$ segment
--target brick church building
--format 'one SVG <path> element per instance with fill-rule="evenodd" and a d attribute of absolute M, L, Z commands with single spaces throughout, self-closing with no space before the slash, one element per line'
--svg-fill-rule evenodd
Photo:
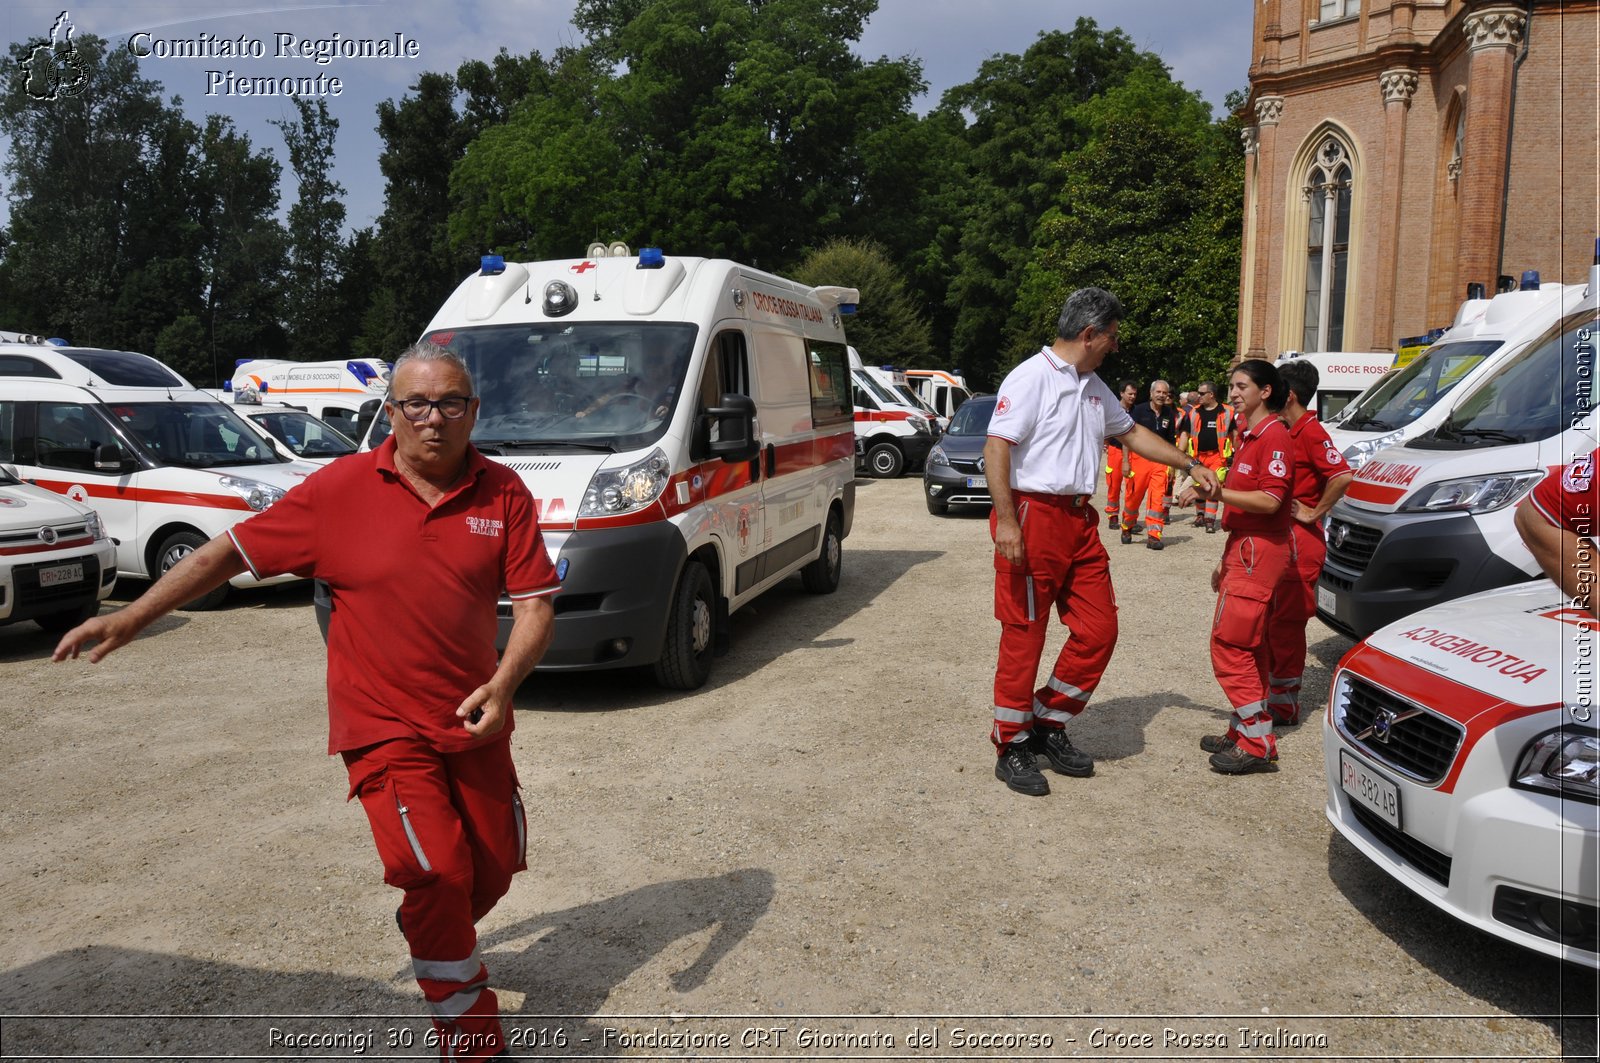
<path fill-rule="evenodd" d="M 1600 86 L 1600 0 L 1250 0 L 1256 7 L 1245 118 L 1246 177 L 1238 339 L 1241 354 L 1272 359 L 1284 351 L 1393 350 L 1397 339 L 1449 324 L 1471 281 L 1493 293 L 1502 277 L 1537 269 L 1546 281 L 1581 282 L 1592 260 L 1600 217 L 1597 138 Z"/>

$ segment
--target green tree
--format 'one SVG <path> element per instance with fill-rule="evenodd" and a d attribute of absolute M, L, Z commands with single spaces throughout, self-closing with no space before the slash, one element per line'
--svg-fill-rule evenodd
<path fill-rule="evenodd" d="M 1008 358 L 1002 345 L 1013 326 L 1013 309 L 1040 215 L 1056 201 L 1067 175 L 1056 163 L 1083 142 L 1084 128 L 1075 118 L 1076 107 L 1125 81 L 1135 71 L 1165 74 L 1165 67 L 1156 55 L 1140 51 L 1121 29 L 1101 31 L 1092 19 L 1080 17 L 1071 31 L 1044 32 L 1022 55 L 1002 54 L 985 61 L 973 81 L 947 91 L 938 111 L 964 125 L 963 173 L 953 183 L 956 194 L 949 206 L 949 223 L 955 230 L 953 257 L 947 232 L 944 245 L 931 252 L 944 266 L 947 287 L 927 293 L 944 308 L 939 320 L 940 331 L 948 334 L 951 357 L 976 383 L 996 384 Z"/>
<path fill-rule="evenodd" d="M 851 342 L 868 364 L 896 364 L 905 367 L 928 367 L 932 350 L 929 324 L 910 293 L 900 272 L 894 267 L 881 247 L 868 241 L 835 238 L 805 258 L 793 273 L 794 279 L 810 285 L 840 285 L 859 289 L 860 299 L 857 312 L 845 325 Z"/>
<path fill-rule="evenodd" d="M 281 120 L 273 122 L 283 136 L 291 170 L 298 186 L 298 197 L 288 212 L 288 267 L 283 300 L 291 356 L 309 361 L 343 356 L 352 346 L 356 327 L 346 313 L 339 287 L 345 262 L 345 246 L 340 233 L 347 213 L 341 198 L 345 190 L 331 175 L 338 121 L 330 115 L 323 99 L 312 103 L 296 97 L 297 121 Z"/>
<path fill-rule="evenodd" d="M 1059 160 L 1063 183 L 1056 202 L 1039 221 L 1005 349 L 1012 363 L 1052 334 L 1064 295 L 1079 286 L 1109 287 L 1125 305 L 1121 351 L 1107 371 L 1146 380 L 1162 375 L 1181 385 L 1222 375 L 1234 350 L 1242 202 L 1242 157 L 1235 118 L 1212 123 L 1207 104 L 1163 75 L 1144 71 L 1076 109 L 1072 120 L 1087 131 L 1087 142 Z"/>

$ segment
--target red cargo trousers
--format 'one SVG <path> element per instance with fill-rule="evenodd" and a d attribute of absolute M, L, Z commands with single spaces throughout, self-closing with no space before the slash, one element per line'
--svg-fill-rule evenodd
<path fill-rule="evenodd" d="M 1227 733 L 1246 753 L 1271 759 L 1277 756 L 1269 705 L 1267 622 L 1273 597 L 1293 562 L 1293 541 L 1290 529 L 1266 532 L 1231 532 L 1226 545 L 1211 640 L 1211 655 L 1215 674 L 1233 710 Z"/>
<path fill-rule="evenodd" d="M 508 891 L 514 872 L 526 869 L 526 821 L 507 738 L 461 752 L 444 754 L 416 739 L 395 739 L 344 753 L 353 796 L 360 796 L 384 869 L 384 882 L 405 891 L 398 915 L 411 953 L 414 974 L 431 1010 L 442 1059 L 486 1059 L 504 1048 L 497 1001 L 478 951 L 475 924 Z"/>
<path fill-rule="evenodd" d="M 1023 565 L 1015 566 L 995 553 L 995 615 L 1002 625 L 994 690 L 994 721 L 991 737 L 997 748 L 1027 739 L 1034 726 L 1059 729 L 1083 709 L 1109 663 L 1117 637 L 1117 609 L 1109 572 L 1109 559 L 1099 535 L 1099 523 L 1091 496 L 1062 496 L 1019 491 L 1014 494 L 1024 547 Z M 1070 632 L 1044 685 L 1034 689 L 1052 605 Z M 991 511 L 990 528 L 992 538 L 998 522 Z"/>
<path fill-rule="evenodd" d="M 1316 588 L 1326 555 L 1326 544 L 1318 531 L 1296 520 L 1292 528 L 1295 555 L 1273 600 L 1268 625 L 1269 665 L 1269 709 L 1276 723 L 1294 723 L 1300 720 L 1299 696 L 1307 652 L 1307 623 L 1316 615 Z"/>

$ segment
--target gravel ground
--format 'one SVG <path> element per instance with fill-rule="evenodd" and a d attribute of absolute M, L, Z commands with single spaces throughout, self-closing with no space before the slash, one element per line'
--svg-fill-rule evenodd
<path fill-rule="evenodd" d="M 531 818 L 531 870 L 480 927 L 484 954 L 520 1055 L 757 1058 L 1587 1058 L 1595 1054 L 1595 975 L 1527 953 L 1451 921 L 1376 870 L 1327 826 L 1318 723 L 1283 736 L 1280 773 L 1232 779 L 1210 773 L 1196 740 L 1222 727 L 1228 710 L 1208 667 L 1209 572 L 1223 540 L 1176 527 L 1161 554 L 1109 540 L 1123 631 L 1109 674 L 1071 734 L 1099 763 L 1091 780 L 1056 777 L 1045 799 L 1015 796 L 993 777 L 987 733 L 996 631 L 985 513 L 930 517 L 915 478 L 862 483 L 840 591 L 813 598 L 793 579 L 734 617 L 734 645 L 702 692 L 666 694 L 633 672 L 532 678 L 520 692 L 516 755 Z M 422 1009 L 360 808 L 346 804 L 343 769 L 324 752 L 323 653 L 305 586 L 244 593 L 216 613 L 176 614 L 101 665 L 48 663 L 51 640 L 29 623 L 0 629 L 5 796 L 0 825 L 0 1058 L 405 1058 L 431 1055 Z M 1347 641 L 1313 622 L 1305 701 L 1318 704 Z"/>

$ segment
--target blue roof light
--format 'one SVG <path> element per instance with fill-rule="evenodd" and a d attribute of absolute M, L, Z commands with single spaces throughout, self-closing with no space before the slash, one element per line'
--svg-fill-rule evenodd
<path fill-rule="evenodd" d="M 1522 290 L 1539 290 L 1541 281 L 1540 274 L 1537 270 L 1527 270 L 1522 273 L 1519 288 Z"/>
<path fill-rule="evenodd" d="M 371 367 L 363 362 L 355 360 L 346 362 L 346 367 L 364 386 L 379 378 L 379 374 Z"/>
<path fill-rule="evenodd" d="M 485 254 L 480 257 L 480 275 L 496 275 L 505 273 L 505 261 L 503 256 L 495 254 Z"/>
<path fill-rule="evenodd" d="M 853 303 L 840 303 L 837 307 L 838 312 L 842 315 L 854 315 L 857 311 L 857 304 Z"/>
<path fill-rule="evenodd" d="M 659 269 L 664 267 L 664 253 L 659 247 L 646 247 L 640 250 L 639 260 L 636 269 Z"/>

